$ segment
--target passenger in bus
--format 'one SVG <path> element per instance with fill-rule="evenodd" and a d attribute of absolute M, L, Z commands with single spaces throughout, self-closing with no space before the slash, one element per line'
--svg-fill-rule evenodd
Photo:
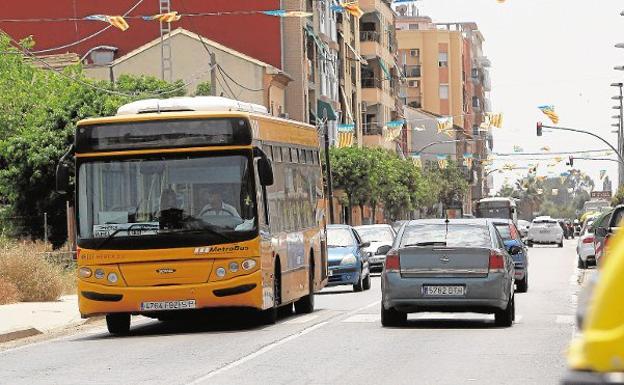
<path fill-rule="evenodd" d="M 235 207 L 224 202 L 223 203 L 222 195 L 221 191 L 215 188 L 204 191 L 204 201 L 208 203 L 203 207 L 199 214 L 200 217 L 207 216 L 231 216 L 236 218 L 240 218 L 240 215 Z"/>
<path fill-rule="evenodd" d="M 161 192 L 160 203 L 160 229 L 171 229 L 182 228 L 183 210 L 178 207 L 177 196 L 174 190 L 170 187 L 165 189 Z"/>

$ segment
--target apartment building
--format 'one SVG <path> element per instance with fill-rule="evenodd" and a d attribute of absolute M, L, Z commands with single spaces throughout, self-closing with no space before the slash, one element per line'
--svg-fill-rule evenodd
<path fill-rule="evenodd" d="M 453 117 L 457 139 L 466 139 L 457 143 L 455 151 L 458 159 L 463 158 L 463 154 L 468 154 L 474 160 L 471 167 L 466 172 L 473 184 L 470 194 L 465 203 L 464 210 L 470 212 L 472 208 L 472 202 L 483 197 L 483 167 L 479 161 L 486 158 L 492 147 L 491 133 L 481 127 L 485 116 L 491 109 L 488 93 L 491 89 L 488 69 L 491 63 L 483 53 L 483 37 L 475 23 L 434 23 L 430 17 L 420 15 L 415 5 L 400 5 L 395 8 L 397 16 L 398 63 L 407 78 L 400 91 L 400 97 L 407 106 L 440 115 Z"/>
<path fill-rule="evenodd" d="M 360 20 L 360 53 L 368 64 L 362 64 L 361 70 L 363 142 L 363 146 L 382 147 L 396 151 L 397 147 L 395 141 L 386 141 L 383 136 L 385 124 L 398 118 L 402 113 L 398 98 L 398 84 L 399 76 L 396 59 L 397 47 L 395 29 L 395 14 L 391 7 L 391 0 L 360 0 L 359 4 L 364 13 Z"/>

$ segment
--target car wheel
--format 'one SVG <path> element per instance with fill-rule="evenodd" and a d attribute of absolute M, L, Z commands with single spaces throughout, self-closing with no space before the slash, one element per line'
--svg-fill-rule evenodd
<path fill-rule="evenodd" d="M 382 326 L 387 327 L 400 326 L 404 324 L 407 320 L 407 313 L 397 311 L 394 308 L 386 309 L 385 308 L 382 301 L 381 308 L 381 320 Z"/>
<path fill-rule="evenodd" d="M 314 266 L 312 259 L 310 264 L 309 279 L 309 294 L 301 298 L 294 303 L 295 313 L 299 314 L 313 313 L 314 309 Z"/>
<path fill-rule="evenodd" d="M 532 248 L 534 244 L 533 243 L 533 242 L 529 240 L 527 243 L 528 247 Z"/>
<path fill-rule="evenodd" d="M 115 313 L 111 314 L 106 314 L 106 322 L 109 333 L 116 335 L 123 335 L 128 333 L 130 329 L 131 317 L 129 313 Z"/>
<path fill-rule="evenodd" d="M 357 283 L 353 285 L 353 289 L 355 292 L 359 292 L 363 291 L 363 279 L 361 273 L 362 275 L 362 269 L 361 269 L 359 274 L 358 281 Z"/>
<path fill-rule="evenodd" d="M 363 282 L 363 290 L 369 290 L 371 287 L 371 279 L 370 274 L 367 274 L 367 275 Z"/>
<path fill-rule="evenodd" d="M 563 246 L 563 241 L 561 241 L 558 245 L 559 248 L 562 248 Z"/>
<path fill-rule="evenodd" d="M 525 278 L 517 283 L 517 292 L 522 293 L 526 293 L 528 290 L 528 273 L 526 273 L 525 276 Z"/>
<path fill-rule="evenodd" d="M 586 269 L 587 267 L 587 263 L 582 260 L 580 256 L 578 258 L 577 267 L 580 269 Z"/>
<path fill-rule="evenodd" d="M 515 300 L 513 294 L 507 305 L 506 309 L 502 310 L 496 310 L 495 315 L 495 325 L 503 327 L 511 327 L 515 318 Z"/>

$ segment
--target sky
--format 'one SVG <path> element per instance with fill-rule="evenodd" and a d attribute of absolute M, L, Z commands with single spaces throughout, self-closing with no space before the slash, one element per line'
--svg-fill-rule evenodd
<path fill-rule="evenodd" d="M 422 15 L 430 16 L 434 22 L 476 22 L 485 38 L 484 52 L 491 62 L 492 90 L 490 94 L 493 112 L 504 113 L 504 128 L 494 130 L 494 152 L 505 153 L 513 152 L 514 145 L 518 145 L 526 152 L 538 152 L 547 145 L 552 152 L 607 148 L 605 144 L 587 135 L 561 131 L 545 132 L 543 137 L 536 137 L 536 121 L 552 124 L 536 107 L 543 104 L 553 104 L 560 118 L 559 126 L 584 129 L 603 137 L 616 147 L 618 138 L 610 124 L 618 122 L 611 117 L 619 112 L 611 108 L 620 102 L 610 99 L 619 92 L 611 83 L 624 81 L 624 71 L 614 71 L 613 66 L 624 65 L 624 49 L 614 48 L 615 43 L 624 43 L 624 17 L 619 15 L 624 9 L 624 2 L 616 0 L 598 0 L 589 2 L 580 0 L 507 0 L 501 4 L 494 0 L 421 0 L 417 2 Z M 611 181 L 617 181 L 617 163 L 606 161 L 588 161 L 576 160 L 574 166 L 589 174 L 596 182 L 596 190 L 603 188 L 599 178 L 600 170 L 606 170 Z M 513 183 L 525 170 L 494 175 L 497 190 L 506 180 Z M 540 162 L 539 175 L 546 175 L 548 171 L 558 174 L 569 169 L 563 161 L 555 168 L 546 168 L 546 162 Z M 494 163 L 500 166 L 510 160 L 501 160 Z M 519 165 L 530 163 L 512 160 Z"/>

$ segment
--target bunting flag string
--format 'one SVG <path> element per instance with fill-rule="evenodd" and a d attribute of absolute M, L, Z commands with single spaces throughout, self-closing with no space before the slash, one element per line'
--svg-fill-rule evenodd
<path fill-rule="evenodd" d="M 359 19 L 363 16 L 364 12 L 359 6 L 358 1 L 349 1 L 345 2 L 341 2 L 330 6 L 330 9 L 336 12 L 347 12 L 355 17 Z"/>
<path fill-rule="evenodd" d="M 309 12 L 301 11 L 297 11 L 275 10 L 269 10 L 267 11 L 260 11 L 260 13 L 270 16 L 283 17 L 305 18 L 308 17 L 313 16 L 313 13 Z"/>
<path fill-rule="evenodd" d="M 435 157 L 437 158 L 438 165 L 440 169 L 446 169 L 448 165 L 448 156 L 444 154 L 439 154 Z"/>
<path fill-rule="evenodd" d="M 147 21 L 152 20 L 156 20 L 162 22 L 169 23 L 173 22 L 178 21 L 181 19 L 181 15 L 179 15 L 177 11 L 174 11 L 166 13 L 158 14 L 150 16 L 143 16 L 142 19 Z"/>
<path fill-rule="evenodd" d="M 420 168 L 422 168 L 422 160 L 420 154 L 414 154 L 410 157 L 412 157 L 412 161 L 415 167 Z"/>
<path fill-rule="evenodd" d="M 541 105 L 543 106 L 538 106 L 538 110 L 539 109 L 551 120 L 553 124 L 558 124 L 559 120 L 559 116 L 558 115 L 555 111 L 555 107 L 552 105 Z"/>
<path fill-rule="evenodd" d="M 394 121 L 387 122 L 383 128 L 383 133 L 385 142 L 390 142 L 395 140 L 400 137 L 402 128 L 405 123 L 405 120 L 396 120 Z"/>
<path fill-rule="evenodd" d="M 114 16 L 97 14 L 95 15 L 90 15 L 85 17 L 84 20 L 99 21 L 108 23 L 113 26 L 121 30 L 121 31 L 125 31 L 130 27 L 126 21 L 123 16 Z"/>
<path fill-rule="evenodd" d="M 545 146 L 539 149 L 542 151 L 547 152 L 551 151 L 551 148 L 549 146 Z"/>
<path fill-rule="evenodd" d="M 464 166 L 469 167 L 467 168 L 472 168 L 474 157 L 475 156 L 471 153 L 464 153 L 463 157 L 464 159 L 464 163 L 463 161 Z"/>
<path fill-rule="evenodd" d="M 338 133 L 337 148 L 351 147 L 354 143 L 354 134 L 355 124 L 339 124 L 337 128 Z"/>
<path fill-rule="evenodd" d="M 438 133 L 442 133 L 452 138 L 453 137 L 454 125 L 453 117 L 449 116 L 450 117 L 442 117 L 437 119 L 437 127 Z"/>

